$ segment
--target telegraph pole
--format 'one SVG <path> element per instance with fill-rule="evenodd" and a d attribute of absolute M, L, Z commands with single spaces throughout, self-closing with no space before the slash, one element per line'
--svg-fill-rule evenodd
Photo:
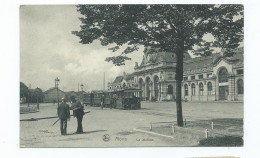
<path fill-rule="evenodd" d="M 103 89 L 105 92 L 105 73 L 104 71 L 104 75 L 103 84 Z"/>
<path fill-rule="evenodd" d="M 79 86 L 81 86 L 82 96 L 82 104 L 84 104 L 83 101 L 84 103 L 83 98 L 84 98 L 83 95 L 83 90 L 84 86 L 83 83 Z"/>
<path fill-rule="evenodd" d="M 57 97 L 58 107 L 59 105 L 59 98 L 58 87 L 60 80 L 59 81 L 58 76 L 55 80 L 55 86 L 57 90 Z"/>

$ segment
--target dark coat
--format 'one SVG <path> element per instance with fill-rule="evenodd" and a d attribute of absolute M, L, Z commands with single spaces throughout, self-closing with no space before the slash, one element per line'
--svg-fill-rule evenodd
<path fill-rule="evenodd" d="M 60 103 L 57 110 L 58 116 L 60 119 L 65 119 L 70 118 L 70 114 L 69 105 L 65 103 L 61 103 L 61 105 Z"/>
<path fill-rule="evenodd" d="M 84 114 L 84 108 L 80 102 L 81 101 L 77 101 L 73 103 L 72 104 L 73 116 L 76 117 L 85 115 Z"/>

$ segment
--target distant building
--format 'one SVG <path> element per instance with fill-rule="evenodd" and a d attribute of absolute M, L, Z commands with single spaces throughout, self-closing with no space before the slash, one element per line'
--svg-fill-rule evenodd
<path fill-rule="evenodd" d="M 58 94 L 57 92 L 57 88 L 53 87 L 54 88 L 51 88 L 44 92 L 44 102 L 49 103 L 57 103 L 58 101 L 58 97 L 59 95 L 59 100 L 60 102 L 62 97 L 66 97 L 66 93 L 59 89 L 58 90 Z"/>
<path fill-rule="evenodd" d="M 78 97 L 79 94 L 77 92 L 73 91 L 68 91 L 70 92 L 65 92 L 66 98 L 69 100 L 67 101 L 72 101 L 70 100 L 71 98 L 72 97 Z"/>
<path fill-rule="evenodd" d="M 71 98 L 74 97 L 80 99 L 82 99 L 83 94 L 87 93 L 84 91 L 74 92 L 76 91 L 68 91 L 70 92 L 65 92 L 67 101 L 71 101 Z"/>
<path fill-rule="evenodd" d="M 134 81 L 134 75 L 132 74 L 127 74 L 124 72 L 125 73 L 121 76 L 117 76 L 113 82 L 108 82 L 108 91 L 120 90 L 130 88 L 137 88 L 137 84 Z"/>
<path fill-rule="evenodd" d="M 191 101 L 213 101 L 218 100 L 239 101 L 243 101 L 244 86 L 243 81 L 244 72 L 243 67 L 243 48 L 237 48 L 233 57 L 223 57 L 221 53 L 216 53 L 207 57 L 203 57 L 191 58 L 188 53 L 184 53 L 184 75 L 182 87 L 182 98 Z M 123 89 L 125 85 L 130 85 L 143 91 L 141 97 L 145 100 L 151 100 L 153 97 L 156 100 L 174 100 L 176 96 L 175 72 L 176 68 L 176 56 L 172 53 L 158 51 L 146 48 L 144 52 L 143 59 L 139 67 L 137 62 L 134 69 L 134 73 L 128 75 L 118 76 L 112 83 L 108 83 L 108 90 Z"/>

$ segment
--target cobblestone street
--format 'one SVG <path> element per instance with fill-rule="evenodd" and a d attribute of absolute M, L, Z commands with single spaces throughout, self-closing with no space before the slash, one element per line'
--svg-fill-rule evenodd
<path fill-rule="evenodd" d="M 59 122 L 53 126 L 52 125 L 58 118 L 47 119 L 35 121 L 20 121 L 20 146 L 23 147 L 112 147 L 145 146 L 192 146 L 196 145 L 196 142 L 191 142 L 185 138 L 181 141 L 169 138 L 162 137 L 140 132 L 134 131 L 135 128 L 145 127 L 149 127 L 151 122 L 176 122 L 176 113 L 175 102 L 142 102 L 142 108 L 139 110 L 129 110 L 109 109 L 105 108 L 102 110 L 98 107 L 92 107 L 86 106 L 84 111 L 92 111 L 83 117 L 83 126 L 84 134 L 75 134 L 77 123 L 75 118 L 73 116 L 68 122 L 67 135 L 64 136 L 60 135 L 59 126 Z M 243 119 L 243 103 L 235 103 L 217 102 L 207 103 L 185 102 L 183 105 L 183 117 L 188 121 L 208 120 L 226 118 L 232 118 Z M 36 113 L 24 114 L 20 114 L 20 120 L 26 119 L 56 116 L 56 110 L 57 104 L 40 104 L 40 111 Z M 109 137 L 108 141 L 104 141 L 103 138 L 106 133 Z"/>

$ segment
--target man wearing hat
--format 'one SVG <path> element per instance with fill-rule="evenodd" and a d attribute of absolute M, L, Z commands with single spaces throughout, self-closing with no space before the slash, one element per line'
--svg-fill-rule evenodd
<path fill-rule="evenodd" d="M 83 133 L 82 121 L 84 113 L 84 108 L 80 102 L 76 97 L 72 97 L 72 104 L 73 116 L 77 118 L 77 129 L 76 133 Z"/>
<path fill-rule="evenodd" d="M 58 116 L 60 120 L 60 127 L 61 135 L 63 135 L 67 134 L 67 120 L 70 119 L 70 111 L 69 106 L 70 105 L 66 104 L 66 101 L 64 97 L 63 96 L 62 101 L 59 105 L 57 109 Z"/>

